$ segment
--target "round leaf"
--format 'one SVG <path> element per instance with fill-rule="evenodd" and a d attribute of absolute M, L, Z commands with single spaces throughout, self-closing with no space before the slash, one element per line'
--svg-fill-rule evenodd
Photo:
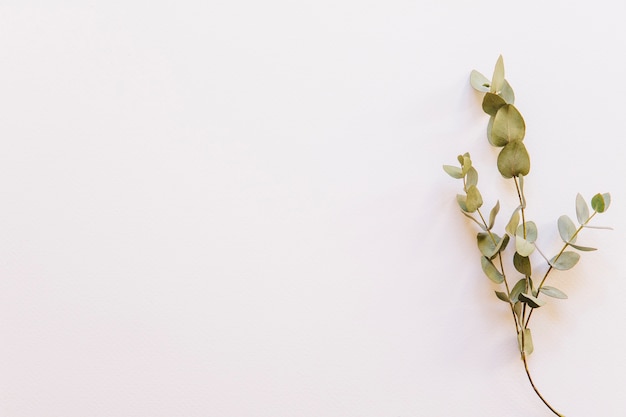
<path fill-rule="evenodd" d="M 486 93 L 483 99 L 482 107 L 484 112 L 492 116 L 495 116 L 499 108 L 507 104 L 505 100 L 497 94 L 491 93 Z"/>
<path fill-rule="evenodd" d="M 516 251 L 513 258 L 513 263 L 516 270 L 525 276 L 528 276 L 532 275 L 532 269 L 530 259 L 529 257 L 522 256 Z"/>
<path fill-rule="evenodd" d="M 523 143 L 519 140 L 515 140 L 510 142 L 503 148 L 498 156 L 497 161 L 498 170 L 504 178 L 510 178 L 528 174 L 530 170 L 530 159 L 527 151 Z"/>
<path fill-rule="evenodd" d="M 591 205 L 593 209 L 599 213 L 605 212 L 608 208 L 610 204 L 611 199 L 609 193 L 602 194 L 598 193 L 592 198 Z"/>
<path fill-rule="evenodd" d="M 519 111 L 511 104 L 506 104 L 498 109 L 493 122 L 491 133 L 492 141 L 498 145 L 495 146 L 504 146 L 508 143 L 515 140 L 523 140 L 525 135 L 525 123 L 523 118 Z"/>
<path fill-rule="evenodd" d="M 530 242 L 535 242 L 537 238 L 538 234 L 536 223 L 532 221 L 528 221 L 524 224 L 520 224 L 517 228 L 516 232 L 516 236 L 523 237 Z"/>
<path fill-rule="evenodd" d="M 528 257 L 534 251 L 535 247 L 535 245 L 531 242 L 517 235 L 516 240 L 516 252 L 520 254 L 521 256 Z"/>
<path fill-rule="evenodd" d="M 580 255 L 578 253 L 571 251 L 564 251 L 559 257 L 558 255 L 552 258 L 549 263 L 557 270 L 568 270 L 572 268 L 577 264 L 580 259 Z"/>

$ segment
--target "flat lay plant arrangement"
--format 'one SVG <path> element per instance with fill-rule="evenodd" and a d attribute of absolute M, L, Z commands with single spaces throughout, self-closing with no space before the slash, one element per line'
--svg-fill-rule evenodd
<path fill-rule="evenodd" d="M 526 217 L 527 202 L 524 191 L 524 178 L 531 170 L 530 156 L 524 144 L 526 127 L 524 119 L 514 104 L 515 96 L 511 86 L 505 77 L 503 60 L 501 55 L 495 66 L 491 80 L 475 70 L 471 72 L 470 83 L 474 89 L 484 94 L 482 108 L 489 117 L 487 128 L 487 138 L 490 144 L 499 149 L 496 162 L 498 170 L 504 178 L 511 181 L 511 192 L 518 205 L 507 218 L 504 230 L 496 234 L 494 226 L 501 207 L 498 199 L 487 215 L 483 210 L 483 198 L 478 186 L 478 170 L 473 166 L 469 152 L 458 156 L 458 165 L 443 165 L 445 172 L 454 178 L 462 181 L 462 192 L 455 197 L 462 213 L 480 228 L 476 238 L 480 257 L 480 263 L 485 275 L 499 287 L 494 296 L 507 305 L 514 323 L 521 359 L 532 388 L 545 405 L 557 416 L 563 416 L 544 398 L 535 385 L 528 367 L 528 357 L 534 350 L 530 324 L 535 310 L 545 305 L 548 299 L 566 299 L 567 295 L 561 290 L 548 284 L 551 273 L 555 270 L 565 271 L 574 267 L 579 261 L 582 253 L 597 249 L 581 245 L 577 240 L 586 228 L 609 228 L 592 225 L 597 215 L 605 212 L 609 207 L 611 200 L 610 193 L 599 193 L 592 196 L 589 206 L 584 197 L 578 193 L 575 199 L 576 222 L 566 215 L 559 217 L 556 224 L 562 243 L 561 249 L 555 254 L 545 254 L 537 244 L 538 230 L 536 223 Z"/>

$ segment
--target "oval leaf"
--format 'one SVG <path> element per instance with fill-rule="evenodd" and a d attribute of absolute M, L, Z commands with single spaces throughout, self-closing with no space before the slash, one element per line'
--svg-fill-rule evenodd
<path fill-rule="evenodd" d="M 538 308 L 546 304 L 546 302 L 535 297 L 529 294 L 524 293 L 520 293 L 518 297 L 520 301 L 527 304 L 531 307 L 534 308 Z"/>
<path fill-rule="evenodd" d="M 545 286 L 540 289 L 540 293 L 541 292 L 546 295 L 554 298 L 563 299 L 567 299 L 568 297 L 565 293 L 555 287 Z"/>
<path fill-rule="evenodd" d="M 510 302 L 508 297 L 506 293 L 505 292 L 495 291 L 497 298 L 503 301 L 508 303 Z"/>
<path fill-rule="evenodd" d="M 561 215 L 557 221 L 559 233 L 563 241 L 567 243 L 574 243 L 576 240 L 576 227 L 572 220 L 566 215 Z"/>
<path fill-rule="evenodd" d="M 582 225 L 586 223 L 589 218 L 589 209 L 587 204 L 583 196 L 579 192 L 576 197 L 576 213 L 578 222 Z"/>
<path fill-rule="evenodd" d="M 523 143 L 519 140 L 515 140 L 510 142 L 503 148 L 498 156 L 497 161 L 498 170 L 504 178 L 510 178 L 528 174 L 530 170 L 530 159 L 527 151 Z"/>
<path fill-rule="evenodd" d="M 476 186 L 472 185 L 467 190 L 467 196 L 466 203 L 467 211 L 471 213 L 475 211 L 482 206 L 483 202 L 482 197 L 479 191 Z"/>
<path fill-rule="evenodd" d="M 443 168 L 446 173 L 452 177 L 456 179 L 460 179 L 463 178 L 463 173 L 461 168 L 455 166 L 447 165 L 443 165 Z"/>
<path fill-rule="evenodd" d="M 502 274 L 501 274 L 489 259 L 484 256 L 481 259 L 481 265 L 483 270 L 489 279 L 498 284 L 503 282 L 504 278 Z"/>
<path fill-rule="evenodd" d="M 520 254 L 521 256 L 526 257 L 530 256 L 533 252 L 535 248 L 535 245 L 531 242 L 517 235 L 516 240 L 516 252 Z"/>
<path fill-rule="evenodd" d="M 527 221 L 525 224 L 521 224 L 517 227 L 516 236 L 522 237 L 532 243 L 536 241 L 538 234 L 537 228 L 535 222 L 531 221 Z"/>
<path fill-rule="evenodd" d="M 477 244 L 479 249 L 483 256 L 492 259 L 499 252 L 505 248 L 508 243 L 509 239 L 508 234 L 503 238 L 494 233 L 491 234 L 482 232 L 477 234 Z"/>
<path fill-rule="evenodd" d="M 486 92 L 490 91 L 490 82 L 484 75 L 477 71 L 473 70 L 470 75 L 470 83 L 473 88 L 478 91 L 482 92 Z"/>
<path fill-rule="evenodd" d="M 580 255 L 578 253 L 571 251 L 564 251 L 559 257 L 558 255 L 554 257 L 550 260 L 550 265 L 554 267 L 555 269 L 560 270 L 568 270 L 572 268 L 577 264 L 580 259 Z"/>
<path fill-rule="evenodd" d="M 510 294 L 510 298 L 513 303 L 515 303 L 519 301 L 519 294 L 520 294 L 526 291 L 527 285 L 526 279 L 520 279 L 514 286 L 511 290 Z"/>
<path fill-rule="evenodd" d="M 495 116 L 499 108 L 507 104 L 505 100 L 497 94 L 491 93 L 486 93 L 483 99 L 482 107 L 484 112 L 492 116 Z"/>
<path fill-rule="evenodd" d="M 598 193 L 592 198 L 591 203 L 592 208 L 599 213 L 605 212 L 608 208 L 610 204 L 611 199 L 609 193 L 602 194 Z"/>
<path fill-rule="evenodd" d="M 499 145 L 496 146 L 504 146 L 508 143 L 514 140 L 523 140 L 525 135 L 525 123 L 523 118 L 519 111 L 512 104 L 507 104 L 498 109 L 494 119 L 491 134 L 493 142 Z"/>
<path fill-rule="evenodd" d="M 465 182 L 466 187 L 475 186 L 477 185 L 478 179 L 478 173 L 476 169 L 473 167 L 469 167 L 471 168 L 467 171 L 466 178 L 466 184 Z"/>
<path fill-rule="evenodd" d="M 508 81 L 505 78 L 502 88 L 500 92 L 500 96 L 509 104 L 514 104 L 515 98 L 514 92 Z"/>
<path fill-rule="evenodd" d="M 531 263 L 529 257 L 521 256 L 517 251 L 514 255 L 513 260 L 514 266 L 517 271 L 526 276 L 532 276 L 532 270 Z"/>

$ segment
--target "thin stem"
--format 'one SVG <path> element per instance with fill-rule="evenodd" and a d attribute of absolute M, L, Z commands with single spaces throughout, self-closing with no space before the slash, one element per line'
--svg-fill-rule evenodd
<path fill-rule="evenodd" d="M 518 182 L 518 177 L 513 177 L 517 192 L 518 198 L 520 203 L 522 222 L 523 234 L 523 238 L 526 239 L 527 235 L 525 215 L 525 199 L 522 194 L 522 191 Z M 530 282 L 530 275 L 525 275 L 526 283 L 526 291 L 530 290 L 532 293 L 532 288 Z M 526 316 L 526 309 L 527 305 L 525 302 L 522 308 L 522 314 L 520 320 L 523 325 L 524 319 Z M 522 338 L 524 337 L 522 331 Z M 524 326 L 522 329 L 526 328 Z"/>
<path fill-rule="evenodd" d="M 560 417 L 565 417 L 565 416 L 556 411 L 544 398 L 536 387 L 529 372 L 526 356 L 524 352 L 522 352 L 522 359 L 524 363 L 525 370 L 531 385 L 533 389 L 537 395 L 546 406 L 556 415 Z"/>

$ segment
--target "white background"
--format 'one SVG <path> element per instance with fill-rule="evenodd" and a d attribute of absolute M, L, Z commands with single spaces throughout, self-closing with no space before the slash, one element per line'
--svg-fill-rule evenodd
<path fill-rule="evenodd" d="M 444 174 L 441 164 L 455 164 L 457 153 L 472 152 L 487 210 L 500 198 L 502 209 L 496 228 L 502 228 L 516 203 L 511 182 L 500 178 L 495 168 L 496 151 L 487 144 L 480 96 L 468 87 L 472 68 L 489 75 L 500 52 L 527 124 L 526 141 L 534 165 L 527 180 L 528 217 L 539 225 L 539 244 L 550 254 L 559 250 L 556 220 L 562 213 L 574 217 L 574 195 L 611 191 L 612 208 L 597 221 L 616 230 L 586 232 L 579 241 L 601 249 L 584 255 L 575 270 L 551 275 L 550 282 L 570 295 L 569 301 L 552 301 L 532 317 L 536 352 L 529 358 L 536 382 L 550 402 L 567 416 L 625 416 L 626 351 L 623 256 L 626 165 L 623 161 L 626 27 L 620 2 L 515 2 L 305 0 L 301 1 L 2 1 L 0 8 L 0 415 L 10 417 L 281 417 L 550 416 L 531 390 L 519 359 L 510 312 L 492 293 L 497 287 L 482 274 L 475 242 L 476 228 L 458 212 L 454 197 L 461 185 Z"/>

